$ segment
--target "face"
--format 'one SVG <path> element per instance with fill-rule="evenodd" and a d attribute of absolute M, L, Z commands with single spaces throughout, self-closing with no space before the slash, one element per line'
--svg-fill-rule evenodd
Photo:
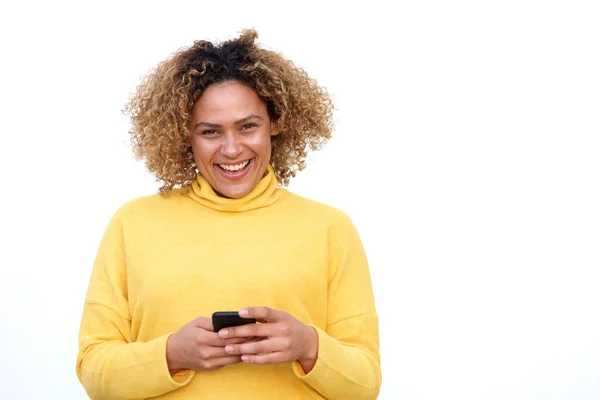
<path fill-rule="evenodd" d="M 249 193 L 263 177 L 270 161 L 271 153 L 271 137 L 279 133 L 275 123 L 270 121 L 266 106 L 252 89 L 236 81 L 230 81 L 211 85 L 206 88 L 193 107 L 190 123 L 190 140 L 195 161 L 200 173 L 217 193 L 227 198 L 240 198 Z"/>

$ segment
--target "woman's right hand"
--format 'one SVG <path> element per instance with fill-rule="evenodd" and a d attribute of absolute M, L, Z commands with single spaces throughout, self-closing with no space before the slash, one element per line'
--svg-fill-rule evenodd
<path fill-rule="evenodd" d="M 212 319 L 204 317 L 200 317 L 183 326 L 179 331 L 170 336 L 167 342 L 166 357 L 169 370 L 171 375 L 184 369 L 206 371 L 216 370 L 224 366 L 239 363 L 241 362 L 241 355 L 232 356 L 225 351 L 225 346 L 229 344 L 235 344 L 249 341 L 253 338 L 222 339 L 213 330 Z"/>

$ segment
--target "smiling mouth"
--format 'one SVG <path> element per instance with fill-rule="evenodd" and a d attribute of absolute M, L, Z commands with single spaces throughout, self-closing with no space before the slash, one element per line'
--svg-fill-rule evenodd
<path fill-rule="evenodd" d="M 250 163 L 251 160 L 247 160 L 238 164 L 216 164 L 218 167 L 227 172 L 231 172 L 233 173 L 241 171 L 247 167 Z"/>

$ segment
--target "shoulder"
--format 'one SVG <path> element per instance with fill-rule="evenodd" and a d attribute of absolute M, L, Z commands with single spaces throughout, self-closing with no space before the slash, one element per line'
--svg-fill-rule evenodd
<path fill-rule="evenodd" d="M 335 252 L 344 252 L 352 246 L 355 252 L 363 248 L 361 237 L 354 222 L 347 212 L 336 206 L 290 193 L 288 203 L 291 206 L 288 212 L 292 213 L 295 223 L 299 231 L 307 227 L 307 231 L 311 232 L 319 237 L 325 237 L 330 248 Z M 318 236 L 321 234 L 325 236 Z"/>
<path fill-rule="evenodd" d="M 338 207 L 324 202 L 315 200 L 295 194 L 296 193 L 288 192 L 286 199 L 288 204 L 291 208 L 298 218 L 309 218 L 313 220 L 317 219 L 321 221 L 326 222 L 331 225 L 354 226 L 350 216 L 345 211 Z"/>
<path fill-rule="evenodd" d="M 178 205 L 185 204 L 188 200 L 187 196 L 183 195 L 179 190 L 175 189 L 167 194 L 154 194 L 142 196 L 128 200 L 118 207 L 114 214 L 113 218 L 121 221 L 140 218 L 147 218 L 153 216 L 161 215 L 168 211 L 178 209 Z"/>

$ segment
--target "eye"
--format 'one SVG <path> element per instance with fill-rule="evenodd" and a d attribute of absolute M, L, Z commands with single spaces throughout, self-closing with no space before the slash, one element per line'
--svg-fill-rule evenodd
<path fill-rule="evenodd" d="M 241 126 L 242 131 L 243 130 L 247 130 L 257 126 L 257 124 L 255 123 L 247 123 Z"/>
<path fill-rule="evenodd" d="M 216 130 L 212 130 L 208 129 L 210 130 L 204 130 L 200 132 L 201 135 L 206 136 L 214 135 L 218 133 Z"/>

